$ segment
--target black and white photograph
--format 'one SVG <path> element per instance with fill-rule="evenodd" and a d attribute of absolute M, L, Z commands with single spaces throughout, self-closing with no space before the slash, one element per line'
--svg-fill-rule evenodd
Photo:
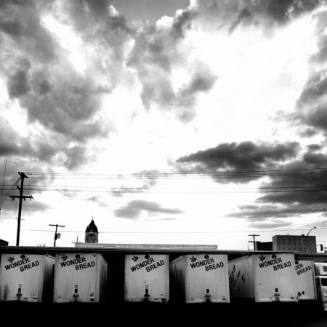
<path fill-rule="evenodd" d="M 250 326 L 327 327 L 327 0 L 0 0 L 0 313 L 7 325 L 58 326 Z"/>

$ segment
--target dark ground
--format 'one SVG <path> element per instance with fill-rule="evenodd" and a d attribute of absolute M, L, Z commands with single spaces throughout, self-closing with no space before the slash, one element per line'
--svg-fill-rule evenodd
<path fill-rule="evenodd" d="M 112 304 L 108 303 L 98 304 L 44 304 L 22 303 L 3 303 L 0 306 L 1 317 L 0 326 L 56 326 L 60 327 L 67 326 L 77 327 L 82 326 L 187 326 L 217 326 L 250 327 L 268 326 L 281 327 L 286 326 L 309 327 L 327 327 L 327 312 L 323 312 L 318 303 L 304 304 L 300 303 L 244 304 L 233 303 L 229 304 L 164 304 L 130 303 Z"/>

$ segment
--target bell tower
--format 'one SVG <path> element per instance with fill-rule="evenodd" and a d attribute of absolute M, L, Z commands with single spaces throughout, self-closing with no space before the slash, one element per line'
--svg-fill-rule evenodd
<path fill-rule="evenodd" d="M 93 217 L 90 223 L 87 227 L 85 231 L 85 243 L 98 243 L 98 229 L 94 222 Z"/>

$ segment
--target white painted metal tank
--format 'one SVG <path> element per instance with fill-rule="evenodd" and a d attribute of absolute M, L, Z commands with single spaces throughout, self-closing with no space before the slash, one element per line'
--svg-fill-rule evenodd
<path fill-rule="evenodd" d="M 125 301 L 138 302 L 146 301 L 153 302 L 165 302 L 169 301 L 169 256 L 162 254 L 134 254 L 130 255 L 125 255 Z"/>

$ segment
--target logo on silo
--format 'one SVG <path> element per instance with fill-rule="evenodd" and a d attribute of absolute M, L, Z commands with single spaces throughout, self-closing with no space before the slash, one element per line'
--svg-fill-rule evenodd
<path fill-rule="evenodd" d="M 14 258 L 13 257 L 9 257 L 8 260 L 11 264 L 14 260 Z"/>
<path fill-rule="evenodd" d="M 190 259 L 190 260 L 192 263 L 196 261 L 197 260 L 193 255 Z"/>
<path fill-rule="evenodd" d="M 265 259 L 266 258 L 262 255 L 259 256 L 260 261 L 264 261 Z"/>
<path fill-rule="evenodd" d="M 138 257 L 137 256 L 133 256 L 132 259 L 135 263 L 138 259 Z"/>

